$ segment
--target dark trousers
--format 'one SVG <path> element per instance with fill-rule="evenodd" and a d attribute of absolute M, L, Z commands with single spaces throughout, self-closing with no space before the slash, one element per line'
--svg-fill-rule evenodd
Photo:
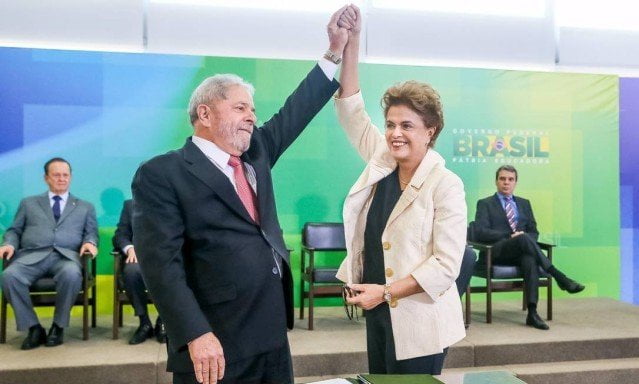
<path fill-rule="evenodd" d="M 448 349 L 446 347 L 442 353 L 402 360 L 397 360 L 396 356 L 394 340 L 388 304 L 382 303 L 372 310 L 366 312 L 367 344 L 368 355 L 369 373 L 374 374 L 427 374 L 436 375 L 441 374 L 441 372 Z"/>
<path fill-rule="evenodd" d="M 127 296 L 133 306 L 135 315 L 138 316 L 147 315 L 147 306 L 148 300 L 146 290 L 146 286 L 141 273 L 140 265 L 137 263 L 124 263 L 124 258 L 122 259 L 123 265 L 123 278 Z"/>
<path fill-rule="evenodd" d="M 466 246 L 464 252 L 459 274 L 456 280 L 456 283 L 459 295 L 461 296 L 465 293 L 468 286 L 472 277 L 477 257 L 475 253 L 471 247 Z"/>
<path fill-rule="evenodd" d="M 523 234 L 515 237 L 497 242 L 493 248 L 493 263 L 520 266 L 525 284 L 526 293 L 528 300 L 528 304 L 537 304 L 538 300 L 539 276 L 539 269 L 540 267 L 547 272 L 552 265 L 549 259 L 543 253 L 534 239 L 527 234 Z"/>
<path fill-rule="evenodd" d="M 1 275 L 2 287 L 15 312 L 17 327 L 18 331 L 26 331 L 32 326 L 39 324 L 38 318 L 34 309 L 29 292 L 29 287 L 37 280 L 46 276 L 52 276 L 56 284 L 55 309 L 53 321 L 59 326 L 65 328 L 69 326 L 71 309 L 82 286 L 82 272 L 79 264 L 65 257 L 56 251 L 52 251 L 48 256 L 33 264 L 23 264 L 20 258 L 14 259 Z"/>
<path fill-rule="evenodd" d="M 234 362 L 226 365 L 224 378 L 217 383 L 225 384 L 293 384 L 293 376 L 292 363 L 288 341 L 284 346 L 275 350 L 264 353 Z M 173 378 L 173 384 L 197 384 L 197 381 L 194 373 L 174 373 Z"/>

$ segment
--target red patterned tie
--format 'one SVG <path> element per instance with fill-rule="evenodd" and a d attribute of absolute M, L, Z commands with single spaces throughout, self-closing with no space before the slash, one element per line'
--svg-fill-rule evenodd
<path fill-rule="evenodd" d="M 246 178 L 244 170 L 243 163 L 239 157 L 230 155 L 228 164 L 233 168 L 237 192 L 244 206 L 253 220 L 259 224 L 259 217 L 257 209 L 257 204 L 255 195 Z"/>
<path fill-rule="evenodd" d="M 517 223 L 516 223 L 514 210 L 513 205 L 512 197 L 506 197 L 505 200 L 505 210 L 508 221 L 509 224 L 513 232 L 516 232 Z"/>

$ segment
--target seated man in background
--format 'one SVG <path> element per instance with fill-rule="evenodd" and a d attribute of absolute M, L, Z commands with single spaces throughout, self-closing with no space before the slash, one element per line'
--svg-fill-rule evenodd
<path fill-rule="evenodd" d="M 81 288 L 82 278 L 80 255 L 88 252 L 93 256 L 97 255 L 98 233 L 95 209 L 91 203 L 81 200 L 70 194 L 71 170 L 70 164 L 62 158 L 53 158 L 44 165 L 44 179 L 50 190 L 43 194 L 25 198 L 21 202 L 11 227 L 5 232 L 3 244 L 0 248 L 0 256 L 12 261 L 2 274 L 2 288 L 15 313 L 18 332 L 28 330 L 28 335 L 21 346 L 23 350 L 33 349 L 40 345 L 55 346 L 63 343 L 63 329 L 69 326 L 70 310 Z M 29 293 L 29 288 L 36 280 L 46 276 L 54 276 L 57 292 L 53 322 L 48 334 L 40 324 L 33 307 Z"/>
<path fill-rule="evenodd" d="M 513 196 L 518 178 L 516 169 L 510 165 L 505 165 L 498 168 L 496 174 L 496 194 L 478 201 L 475 220 L 475 236 L 479 242 L 493 243 L 493 263 L 520 266 L 522 270 L 528 302 L 528 312 L 526 324 L 535 328 L 545 330 L 549 329 L 548 325 L 541 319 L 536 310 L 538 299 L 539 275 L 539 267 L 555 278 L 559 287 L 563 290 L 573 293 L 581 292 L 585 287 L 569 278 L 551 264 L 550 260 L 543 254 L 537 243 L 539 234 L 537 230 L 536 223 L 529 200 Z"/>
<path fill-rule="evenodd" d="M 156 321 L 155 331 L 148 315 L 146 286 L 144 282 L 133 244 L 132 222 L 133 208 L 133 200 L 129 199 L 124 202 L 123 209 L 113 239 L 113 247 L 127 257 L 122 267 L 122 271 L 126 293 L 134 309 L 135 316 L 139 317 L 140 322 L 139 326 L 129 341 L 129 344 L 133 345 L 142 343 L 155 334 L 157 341 L 161 343 L 166 343 L 166 332 L 162 321 L 159 315 Z M 113 277 L 117 279 L 118 275 Z"/>

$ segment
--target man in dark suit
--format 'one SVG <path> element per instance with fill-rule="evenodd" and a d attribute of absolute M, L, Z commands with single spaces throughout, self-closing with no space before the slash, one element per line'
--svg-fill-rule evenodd
<path fill-rule="evenodd" d="M 174 383 L 217 382 L 292 383 L 293 378 L 287 331 L 293 324 L 292 279 L 288 254 L 277 218 L 271 172 L 277 160 L 336 91 L 339 85 L 333 78 L 348 37 L 347 30 L 337 27 L 337 20 L 346 7 L 334 14 L 328 26 L 330 48 L 318 65 L 314 67 L 275 115 L 261 127 L 256 127 L 251 85 L 234 75 L 217 75 L 204 80 L 192 94 L 188 111 L 195 133 L 181 149 L 151 159 L 138 169 L 132 185 L 134 200 L 134 241 L 145 280 L 167 329 L 168 360 L 167 369 L 173 372 Z"/>
<path fill-rule="evenodd" d="M 68 192 L 71 180 L 71 168 L 69 163 L 61 158 L 53 158 L 44 165 L 44 179 L 50 190 L 42 195 L 28 197 L 22 200 L 11 227 L 4 234 L 4 243 L 0 248 L 0 256 L 12 261 L 2 275 L 2 289 L 14 309 L 18 331 L 28 331 L 28 335 L 21 346 L 23 350 L 35 348 L 42 344 L 49 346 L 55 346 L 63 343 L 63 329 L 68 326 L 71 308 L 81 288 L 82 278 L 80 255 L 88 252 L 95 256 L 97 252 L 98 234 L 95 210 L 92 204 L 77 198 Z M 48 275 L 53 276 L 56 282 L 56 297 L 54 319 L 48 335 L 40 324 L 29 296 L 29 287 L 38 279 Z"/>
<path fill-rule="evenodd" d="M 478 201 L 475 220 L 475 235 L 480 242 L 493 243 L 493 259 L 495 263 L 520 266 L 522 270 L 526 289 L 526 296 L 528 300 L 528 312 L 526 324 L 535 328 L 545 330 L 549 329 L 548 325 L 541 319 L 536 310 L 538 300 L 539 272 L 539 266 L 554 278 L 561 289 L 573 293 L 581 292 L 585 287 L 569 278 L 551 264 L 550 260 L 543 254 L 537 243 L 539 234 L 537 229 L 534 215 L 529 200 L 513 195 L 518 179 L 517 171 L 513 166 L 505 165 L 498 168 L 496 172 L 496 181 L 497 193 L 491 196 Z"/>
<path fill-rule="evenodd" d="M 140 344 L 155 335 L 157 341 L 161 343 L 166 342 L 166 331 L 160 316 L 156 319 L 155 330 L 148 315 L 146 286 L 144 282 L 133 243 L 133 230 L 132 226 L 133 204 L 133 200 L 130 199 L 125 201 L 115 233 L 112 239 L 113 245 L 115 249 L 122 253 L 124 263 L 122 263 L 122 275 L 127 295 L 134 309 L 135 315 L 139 317 L 140 322 L 139 326 L 129 341 L 130 345 Z M 119 276 L 114 276 L 114 278 L 119 278 Z"/>

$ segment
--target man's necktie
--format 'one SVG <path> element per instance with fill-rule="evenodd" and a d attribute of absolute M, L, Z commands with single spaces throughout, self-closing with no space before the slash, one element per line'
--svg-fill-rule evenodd
<path fill-rule="evenodd" d="M 505 200 L 505 208 L 506 216 L 508 220 L 508 222 L 513 232 L 516 232 L 517 224 L 516 220 L 515 219 L 515 212 L 514 210 L 512 197 L 506 197 Z"/>
<path fill-rule="evenodd" d="M 59 219 L 61 214 L 60 205 L 61 197 L 57 195 L 56 195 L 54 196 L 53 197 L 54 203 L 52 207 L 53 213 L 54 218 L 57 223 Z"/>
<path fill-rule="evenodd" d="M 259 217 L 257 207 L 256 197 L 252 189 L 249 184 L 244 171 L 243 163 L 239 157 L 231 155 L 228 164 L 233 168 L 237 192 L 244 206 L 253 220 L 257 223 L 259 223 Z"/>

